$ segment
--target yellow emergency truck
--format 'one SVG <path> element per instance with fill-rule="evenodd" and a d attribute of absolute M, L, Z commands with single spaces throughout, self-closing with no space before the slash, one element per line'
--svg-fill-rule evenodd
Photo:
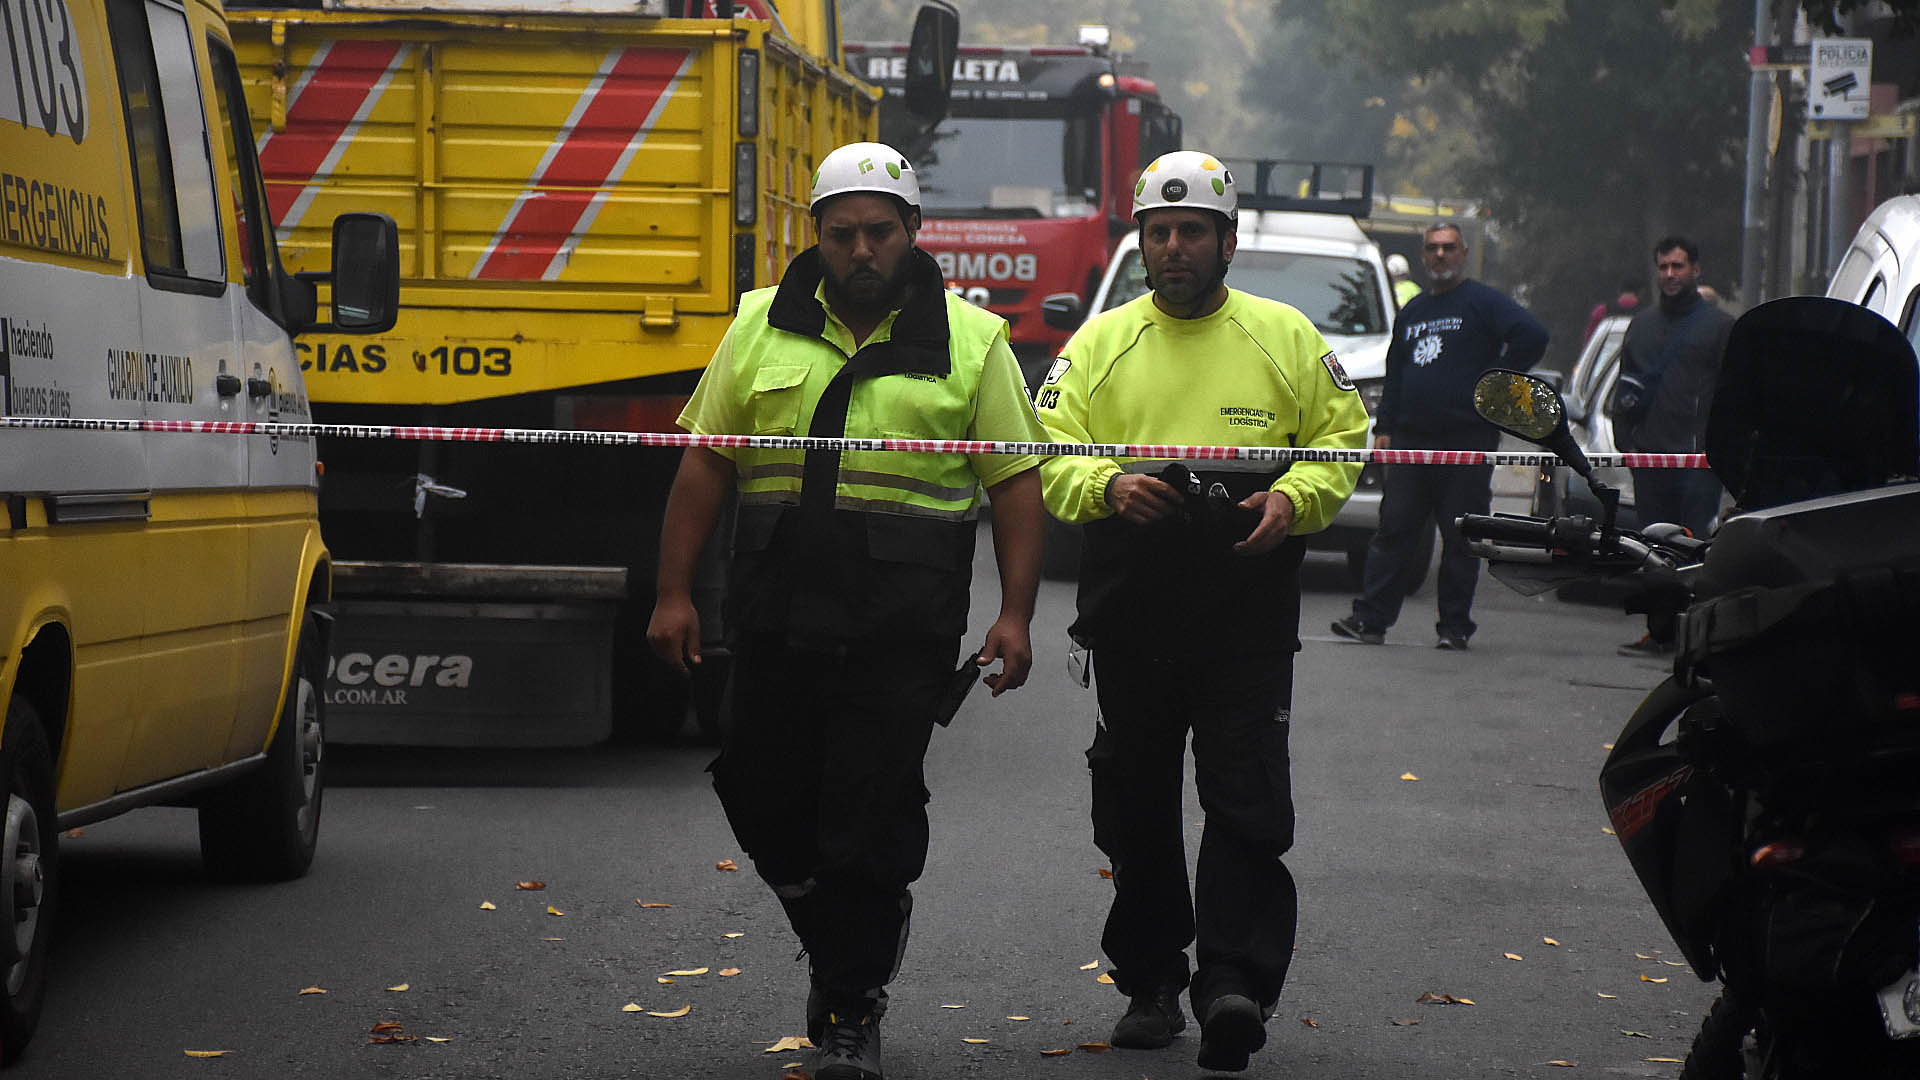
<path fill-rule="evenodd" d="M 359 340 L 320 334 L 302 342 L 302 364 L 320 420 L 358 424 L 668 431 L 747 290 L 776 283 L 789 260 L 813 243 L 806 201 L 815 164 L 836 145 L 875 137 L 878 92 L 843 66 L 834 0 L 733 3 L 724 19 L 699 0 L 327 0 L 323 8 L 240 8 L 230 14 L 275 227 L 292 266 L 320 266 L 328 256 L 327 217 L 345 206 L 378 209 L 399 222 L 404 304 L 392 330 Z M 322 524 L 337 556 L 337 631 L 325 692 L 337 741 L 452 745 L 583 745 L 624 730 L 677 730 L 687 710 L 687 687 L 645 649 L 660 520 L 678 453 L 651 449 L 322 438 Z M 919 29 L 922 94 L 944 102 L 957 23 L 950 10 L 927 12 Z M 705 672 L 717 698 L 719 663 Z"/>
<path fill-rule="evenodd" d="M 325 779 L 323 677 L 330 557 L 319 533 L 315 447 L 306 436 L 239 435 L 216 424 L 309 420 L 309 403 L 290 336 L 317 328 L 315 283 L 290 276 L 279 263 L 236 61 L 219 4 L 210 0 L 0 0 L 0 584 L 0 1062 L 24 1052 L 41 1011 L 60 896 L 58 842 L 63 831 L 144 805 L 197 805 L 203 861 L 215 875 L 279 880 L 304 874 L 315 852 Z M 328 337 L 390 327 L 397 305 L 398 237 L 390 218 L 356 213 L 317 225 L 331 236 L 335 306 Z"/>

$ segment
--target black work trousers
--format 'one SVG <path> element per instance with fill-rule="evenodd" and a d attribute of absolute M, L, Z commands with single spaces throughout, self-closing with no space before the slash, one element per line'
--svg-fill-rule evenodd
<path fill-rule="evenodd" d="M 1379 523 L 1369 546 L 1362 593 L 1353 603 L 1353 615 L 1371 628 L 1387 629 L 1396 622 L 1407 591 L 1405 565 L 1423 548 L 1422 535 L 1430 518 L 1437 522 L 1443 545 L 1436 585 L 1439 634 L 1470 638 L 1476 629 L 1471 612 L 1481 561 L 1470 553 L 1454 520 L 1462 514 L 1486 514 L 1490 506 L 1492 465 L 1441 466 L 1396 464 L 1385 466 Z"/>
<path fill-rule="evenodd" d="M 955 662 L 959 642 L 812 649 L 796 647 L 774 636 L 743 641 L 734 663 L 734 726 L 710 771 L 733 832 L 760 876 L 775 890 L 811 963 L 813 982 L 832 1009 L 854 1015 L 885 1008 L 885 987 L 897 974 L 913 909 L 909 887 L 923 872 L 930 838 L 923 764 L 939 700 Z"/>
<path fill-rule="evenodd" d="M 1270 1013 L 1283 987 L 1295 939 L 1298 892 L 1282 857 L 1292 847 L 1294 824 L 1288 743 L 1293 654 L 1277 648 L 1242 654 L 1192 653 L 1165 657 L 1101 644 L 1094 651 L 1101 721 L 1087 755 L 1092 769 L 1094 842 L 1110 858 L 1115 894 L 1101 941 L 1117 988 L 1131 997 L 1161 985 L 1186 986 L 1197 1017 L 1218 997 L 1231 993 L 1251 997 Z M 1196 785 L 1205 815 L 1192 898 L 1189 894 L 1183 801 L 1186 738 L 1191 729 Z M 1197 941 L 1197 963 L 1190 974 L 1185 948 Z"/>

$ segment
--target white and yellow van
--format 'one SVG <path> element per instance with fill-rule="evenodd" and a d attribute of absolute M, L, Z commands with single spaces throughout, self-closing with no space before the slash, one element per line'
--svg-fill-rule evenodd
<path fill-rule="evenodd" d="M 335 223 L 332 274 L 292 276 L 280 267 L 239 75 L 220 6 L 208 0 L 0 0 L 0 507 L 0 807 L 0 1060 L 19 1056 L 40 1013 L 58 897 L 57 839 L 61 831 L 145 804 L 197 805 L 203 858 L 216 875 L 267 879 L 299 876 L 314 855 L 324 776 L 320 699 L 330 564 L 316 518 L 317 465 L 310 438 L 27 426 L 43 419 L 306 422 L 310 410 L 290 336 L 303 331 L 377 332 L 390 327 L 397 304 L 397 234 L 383 215 L 344 215 Z M 317 281 L 332 279 L 333 323 L 317 324 Z"/>

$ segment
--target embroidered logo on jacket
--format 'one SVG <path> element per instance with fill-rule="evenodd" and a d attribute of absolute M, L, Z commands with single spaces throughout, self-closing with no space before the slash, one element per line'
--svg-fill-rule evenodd
<path fill-rule="evenodd" d="M 1320 358 L 1336 386 L 1341 390 L 1352 391 L 1356 389 L 1355 384 L 1345 371 L 1335 352 L 1329 351 Z"/>

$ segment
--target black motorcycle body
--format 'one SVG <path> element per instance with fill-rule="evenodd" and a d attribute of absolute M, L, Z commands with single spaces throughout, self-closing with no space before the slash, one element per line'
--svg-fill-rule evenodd
<path fill-rule="evenodd" d="M 1600 787 L 1612 827 L 1644 889 L 1694 972 L 1725 985 L 1682 1071 L 1683 1080 L 1920 1079 L 1920 483 L 1910 482 L 1920 470 L 1914 353 L 1897 330 L 1869 311 L 1822 298 L 1791 298 L 1754 309 L 1733 329 L 1708 434 L 1708 461 L 1741 507 L 1707 543 L 1678 536 L 1670 525 L 1620 532 L 1610 519 L 1461 518 L 1460 526 L 1498 578 L 1520 584 L 1630 575 L 1641 588 L 1630 609 L 1683 612 L 1674 675 L 1654 688 L 1627 722 L 1601 772 Z M 1491 372 L 1495 385 L 1475 398 L 1490 421 L 1557 452 L 1589 479 L 1584 461 L 1525 392 Z"/>

